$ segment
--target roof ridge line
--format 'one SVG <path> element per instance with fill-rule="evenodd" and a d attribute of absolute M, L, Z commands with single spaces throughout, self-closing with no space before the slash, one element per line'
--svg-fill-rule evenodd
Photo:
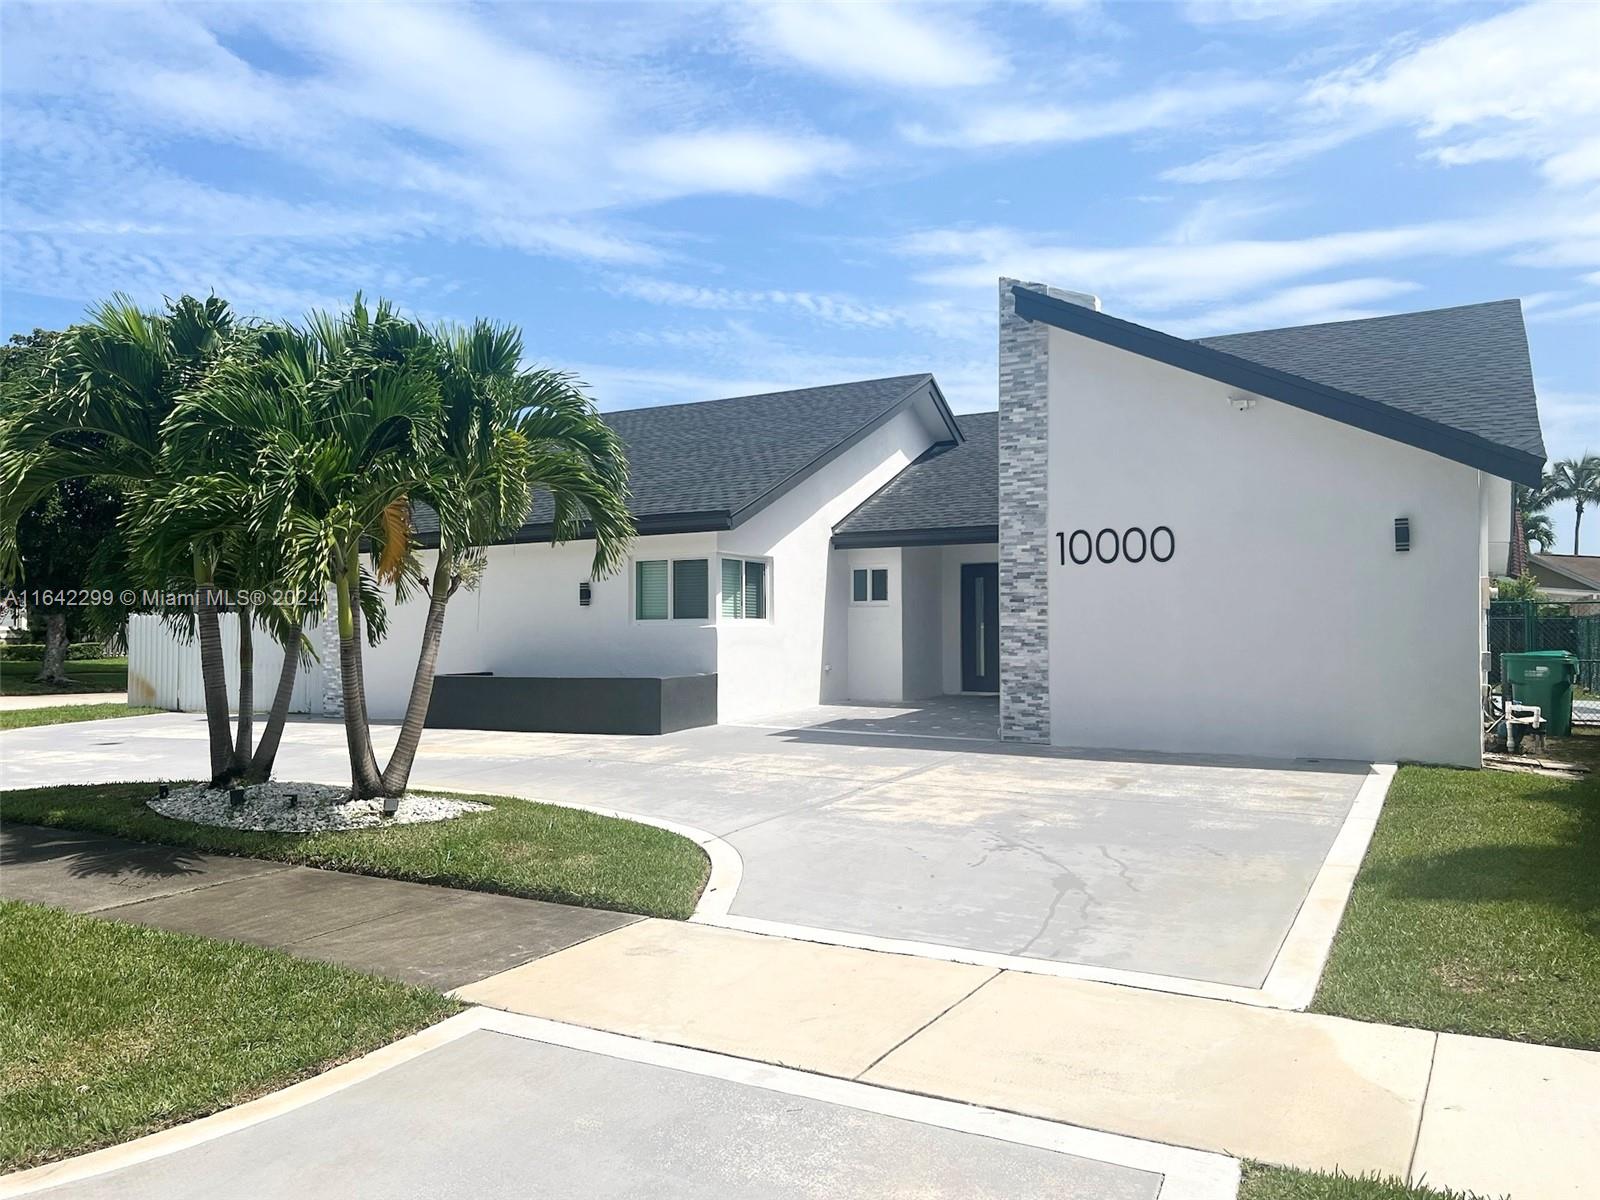
<path fill-rule="evenodd" d="M 931 371 L 907 374 L 852 380 L 731 396 L 715 397 L 703 400 L 681 401 L 669 404 L 644 405 L 623 409 L 604 410 L 599 414 L 603 417 L 642 412 L 654 412 L 731 402 L 756 400 L 789 395 L 800 392 L 818 391 L 886 382 L 903 379 L 933 379 Z"/>

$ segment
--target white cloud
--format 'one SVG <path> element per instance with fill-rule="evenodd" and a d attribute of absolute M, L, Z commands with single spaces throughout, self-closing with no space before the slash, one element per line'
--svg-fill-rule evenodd
<path fill-rule="evenodd" d="M 1525 206 L 1491 216 L 1320 234 L 1297 239 L 1229 239 L 1197 244 L 1152 244 L 1115 247 L 1085 246 L 1005 227 L 930 230 L 904 237 L 897 245 L 905 256 L 928 263 L 915 278 L 929 284 L 986 293 L 1000 275 L 1044 280 L 1054 285 L 1097 293 L 1120 306 L 1156 310 L 1227 300 L 1251 291 L 1358 264 L 1383 263 L 1438 256 L 1462 257 L 1498 252 L 1545 255 L 1553 259 L 1582 260 L 1600 239 L 1600 214 L 1583 207 Z"/>
<path fill-rule="evenodd" d="M 1586 148 L 1573 157 L 1573 139 L 1600 133 L 1600 5 L 1554 0 L 1501 13 L 1383 61 L 1367 60 L 1323 78 L 1308 92 L 1309 103 L 1331 117 L 1414 126 L 1434 157 L 1447 164 L 1523 157 L 1547 161 L 1546 174 L 1557 184 L 1593 179 L 1594 151 Z"/>
<path fill-rule="evenodd" d="M 300 5 L 289 11 L 268 7 L 60 6 L 7 5 L 4 11 L 5 205 L 8 231 L 65 240 L 86 234 L 138 243 L 144 257 L 172 256 L 166 274 L 187 277 L 197 258 L 177 254 L 185 244 L 218 264 L 237 257 L 229 241 L 256 235 L 338 250 L 365 243 L 365 261 L 384 261 L 380 244 L 396 239 L 443 238 L 615 265 L 663 262 L 660 236 L 618 218 L 617 210 L 679 197 L 720 193 L 782 195 L 803 190 L 851 161 L 844 143 L 767 121 L 728 127 L 717 97 L 684 81 L 590 56 L 548 53 L 534 28 L 515 29 L 484 9 L 435 5 L 387 5 L 380 22 L 362 5 Z M 199 145 L 229 156 L 228 185 L 212 185 L 186 171 Z M 254 262 L 289 295 L 297 293 L 286 250 Z M 52 285 L 7 266 L 7 284 L 49 292 Z M 255 46 L 250 62 L 230 46 Z M 90 292 L 116 285 L 107 275 Z"/>
<path fill-rule="evenodd" d="M 757 129 L 666 134 L 623 149 L 617 156 L 617 165 L 625 171 L 638 173 L 670 192 L 693 193 L 727 192 L 770 195 L 781 194 L 818 175 L 838 171 L 849 165 L 852 157 L 847 145 L 831 139 L 777 135 Z"/>
<path fill-rule="evenodd" d="M 1267 104 L 1282 93 L 1279 87 L 1261 80 L 1235 80 L 1217 82 L 1178 84 L 1112 100 L 1065 106 L 1032 101 L 981 107 L 964 115 L 953 126 L 937 129 L 919 122 L 905 127 L 906 137 L 922 145 L 965 147 L 1012 146 L 1093 140 L 1195 125 L 1227 112 Z"/>
<path fill-rule="evenodd" d="M 842 295 L 780 289 L 745 289 L 710 287 L 654 278 L 629 276 L 612 279 L 608 287 L 616 294 L 667 307 L 692 310 L 756 312 L 778 310 L 809 318 L 824 324 L 868 330 L 898 328 L 918 330 L 944 339 L 977 340 L 993 337 L 992 317 L 987 311 L 951 301 L 931 300 L 880 304 Z"/>
<path fill-rule="evenodd" d="M 863 3 L 818 0 L 808 3 L 754 3 L 743 9 L 745 39 L 768 59 L 790 62 L 820 74 L 848 82 L 908 89 L 959 88 L 991 83 L 1005 76 L 1009 67 L 1004 57 L 979 30 L 950 10 L 886 2 Z"/>
<path fill-rule="evenodd" d="M 1189 163 L 1163 171 L 1160 177 L 1171 182 L 1198 184 L 1258 179 L 1275 174 L 1295 163 L 1312 158 L 1349 141 L 1367 131 L 1366 127 L 1350 125 L 1311 132 L 1277 141 L 1231 146 Z"/>
<path fill-rule="evenodd" d="M 1348 8 L 1351 0 L 1186 0 L 1182 7 L 1185 17 L 1194 23 L 1204 25 L 1234 22 L 1295 22 L 1318 18 L 1341 6 Z"/>
<path fill-rule="evenodd" d="M 1393 309 L 1373 305 L 1419 289 L 1419 285 L 1411 281 L 1374 277 L 1289 287 L 1245 303 L 1208 309 L 1198 316 L 1178 319 L 1169 318 L 1155 322 L 1166 332 L 1187 337 L 1362 318 L 1380 315 Z"/>

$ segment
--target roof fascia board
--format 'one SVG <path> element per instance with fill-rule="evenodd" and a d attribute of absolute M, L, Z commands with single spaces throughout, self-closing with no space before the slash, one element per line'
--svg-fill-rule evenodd
<path fill-rule="evenodd" d="M 998 544 L 998 525 L 981 526 L 953 526 L 882 532 L 858 531 L 833 534 L 832 545 L 834 549 L 855 549 L 968 544 Z"/>
<path fill-rule="evenodd" d="M 1012 286 L 1018 315 L 1232 386 L 1236 386 L 1313 413 L 1519 483 L 1536 486 L 1540 478 L 1544 459 L 1364 397 L 1130 322 L 1016 285 Z"/>
<path fill-rule="evenodd" d="M 813 474 L 866 438 L 925 396 L 931 397 L 955 441 L 963 440 L 959 428 L 930 374 L 920 380 L 876 417 L 836 443 L 749 503 L 731 513 L 731 528 L 736 527 L 766 508 Z"/>
<path fill-rule="evenodd" d="M 651 536 L 722 531 L 732 528 L 731 516 L 724 509 L 714 511 L 653 514 L 634 519 L 636 536 Z M 548 522 L 535 525 L 525 525 L 509 536 L 497 540 L 491 545 L 503 545 L 549 543 L 553 541 L 554 529 Z M 417 537 L 417 544 L 424 549 L 438 548 L 438 533 L 431 532 Z M 593 540 L 593 526 L 586 521 L 568 541 Z"/>

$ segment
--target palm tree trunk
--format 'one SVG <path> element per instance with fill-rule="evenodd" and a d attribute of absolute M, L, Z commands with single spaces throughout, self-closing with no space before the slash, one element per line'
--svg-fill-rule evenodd
<path fill-rule="evenodd" d="M 298 633 L 290 643 L 283 646 L 283 662 L 271 708 L 249 767 L 248 776 L 252 782 L 264 782 L 270 779 L 296 682 L 299 663 L 300 643 Z"/>
<path fill-rule="evenodd" d="M 418 662 L 398 740 L 383 774 L 384 795 L 392 797 L 402 795 L 406 789 L 429 707 L 448 603 L 453 589 L 451 566 L 454 556 L 441 545 L 433 576 Z"/>
<path fill-rule="evenodd" d="M 1581 522 L 1585 505 L 1582 499 L 1576 499 L 1575 504 L 1574 549 L 1574 557 L 1581 554 L 1580 544 Z"/>
<path fill-rule="evenodd" d="M 207 720 L 212 786 L 219 787 L 228 781 L 231 766 L 232 744 L 224 659 L 221 640 L 217 594 L 207 573 L 197 570 L 196 617 L 204 700 Z"/>
<path fill-rule="evenodd" d="M 340 665 L 346 738 L 351 770 L 353 798 L 368 798 L 382 794 L 382 782 L 370 738 L 360 660 L 360 608 L 358 595 L 353 595 L 359 588 L 359 561 L 353 548 L 348 557 L 349 567 L 341 572 L 337 585 L 337 595 L 340 643 Z"/>
<path fill-rule="evenodd" d="M 48 613 L 45 618 L 45 646 L 36 681 L 47 683 L 62 683 L 66 681 L 65 666 L 69 650 L 69 644 L 65 613 Z"/>
<path fill-rule="evenodd" d="M 238 667 L 239 671 L 237 727 L 233 753 L 233 772 L 242 773 L 248 769 L 252 757 L 254 733 L 253 721 L 254 705 L 253 670 L 254 664 L 252 613 L 250 605 L 240 605 L 238 612 Z"/>

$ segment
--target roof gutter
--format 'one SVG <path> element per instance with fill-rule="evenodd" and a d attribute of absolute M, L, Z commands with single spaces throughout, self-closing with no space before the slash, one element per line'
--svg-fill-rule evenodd
<path fill-rule="evenodd" d="M 980 526 L 950 526 L 892 531 L 855 531 L 834 534 L 830 543 L 834 549 L 853 549 L 998 543 L 998 525 L 984 525 Z"/>

